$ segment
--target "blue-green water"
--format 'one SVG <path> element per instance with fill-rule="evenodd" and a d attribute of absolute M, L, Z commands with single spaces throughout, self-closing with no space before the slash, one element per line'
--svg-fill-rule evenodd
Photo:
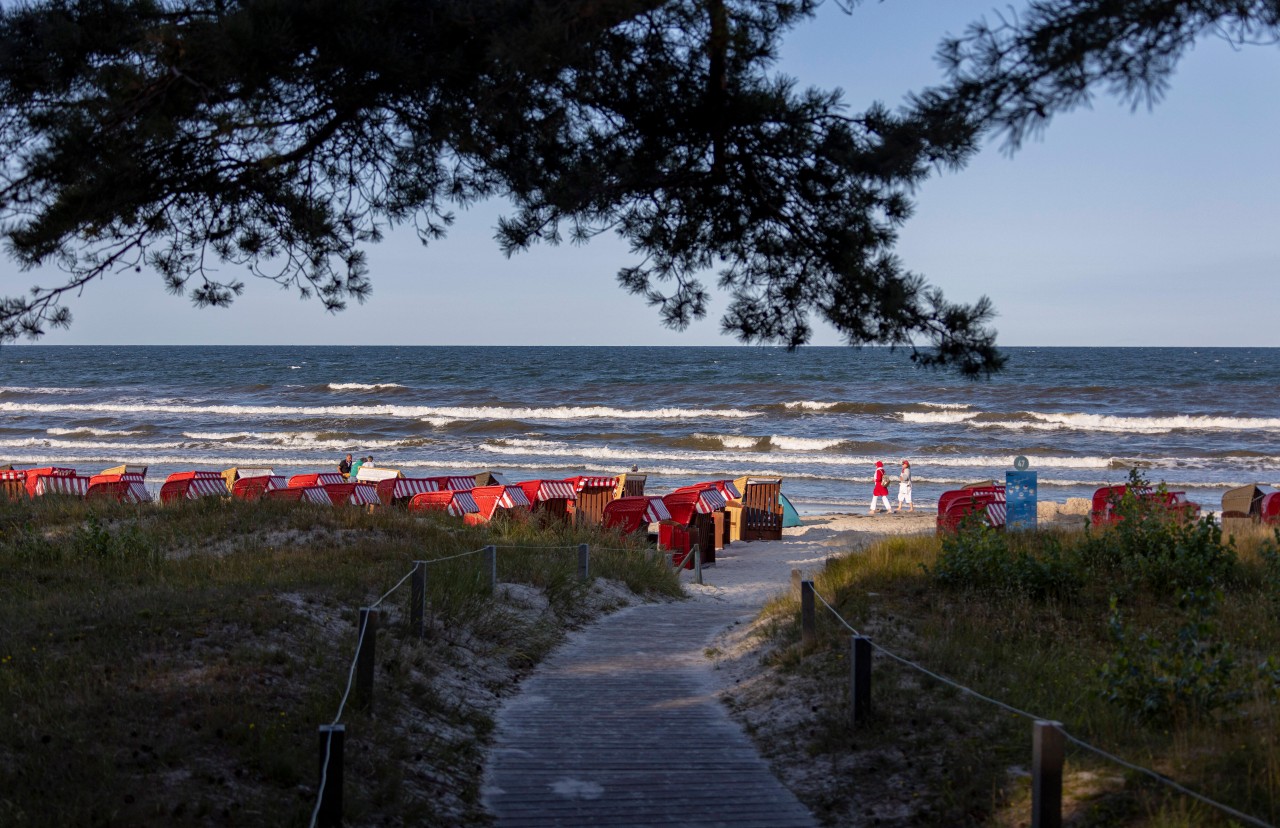
<path fill-rule="evenodd" d="M 1215 509 L 1228 486 L 1280 482 L 1280 349 L 1012 348 L 1008 370 L 994 380 L 974 382 L 912 367 L 905 352 L 882 349 L 637 348 L 507 347 L 13 347 L 0 350 L 0 464 L 73 466 L 86 473 L 124 462 L 146 464 L 153 489 L 172 471 L 269 464 L 282 474 L 329 470 L 345 452 L 374 456 L 378 465 L 400 468 L 412 476 L 495 469 L 516 480 L 626 471 L 638 465 L 654 493 L 712 477 L 766 474 L 784 476 L 784 490 L 805 511 L 866 508 L 875 460 L 894 470 L 904 458 L 912 460 L 917 504 L 931 505 L 942 491 L 968 481 L 1002 476 L 1016 455 L 1026 455 L 1040 477 L 1042 499 L 1086 496 L 1101 485 L 1123 481 L 1132 466 Z"/>

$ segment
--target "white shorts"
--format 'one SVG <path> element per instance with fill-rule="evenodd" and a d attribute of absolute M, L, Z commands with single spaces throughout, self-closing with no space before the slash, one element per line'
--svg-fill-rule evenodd
<path fill-rule="evenodd" d="M 900 503 L 904 502 L 908 504 L 912 504 L 912 496 L 911 489 L 900 487 L 898 492 L 897 499 Z"/>

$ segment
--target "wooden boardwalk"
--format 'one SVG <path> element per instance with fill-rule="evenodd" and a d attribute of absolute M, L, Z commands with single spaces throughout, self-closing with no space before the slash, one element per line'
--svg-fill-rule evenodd
<path fill-rule="evenodd" d="M 499 712 L 483 800 L 502 828 L 565 826 L 723 826 L 771 828 L 811 828 L 817 824 L 807 809 L 783 786 L 718 701 L 705 649 L 715 634 L 744 613 L 741 606 L 693 600 L 670 604 L 644 605 L 623 610 L 574 635 L 525 682 L 519 694 Z"/>

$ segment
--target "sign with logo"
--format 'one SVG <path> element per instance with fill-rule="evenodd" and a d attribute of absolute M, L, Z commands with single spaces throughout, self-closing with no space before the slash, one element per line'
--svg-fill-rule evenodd
<path fill-rule="evenodd" d="M 1006 529 L 1013 530 L 1035 529 L 1037 525 L 1037 472 L 1025 470 L 1006 471 Z"/>

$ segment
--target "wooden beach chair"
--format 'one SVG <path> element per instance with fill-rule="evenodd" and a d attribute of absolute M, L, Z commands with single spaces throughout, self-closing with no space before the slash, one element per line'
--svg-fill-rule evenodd
<path fill-rule="evenodd" d="M 734 532 L 731 526 L 731 537 L 745 541 L 760 540 L 780 540 L 782 536 L 783 510 L 780 500 L 782 478 L 740 477 L 733 482 L 742 495 L 740 501 L 742 506 L 741 512 L 730 512 L 731 519 L 740 520 L 740 532 Z"/>

